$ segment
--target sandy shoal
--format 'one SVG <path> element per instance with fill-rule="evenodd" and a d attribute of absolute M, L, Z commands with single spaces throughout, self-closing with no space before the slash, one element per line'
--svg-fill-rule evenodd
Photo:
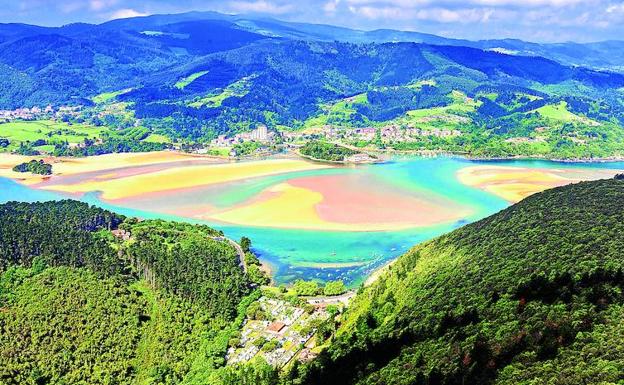
<path fill-rule="evenodd" d="M 605 169 L 540 169 L 523 167 L 501 166 L 491 166 L 485 165 L 464 168 L 458 171 L 457 176 L 461 183 L 469 186 L 478 188 L 498 196 L 512 203 L 516 203 L 529 196 L 547 189 L 587 180 L 594 180 L 613 177 L 618 171 Z"/>
<path fill-rule="evenodd" d="M 158 151 L 160 152 L 137 153 L 118 153 L 78 158 L 40 156 L 24 156 L 4 153 L 0 153 L 0 176 L 10 178 L 30 186 L 51 178 L 27 173 L 16 173 L 11 170 L 15 165 L 33 160 L 37 160 L 41 159 L 53 165 L 53 176 L 65 176 L 83 174 L 109 170 L 114 170 L 132 167 L 200 160 L 213 163 L 215 159 L 184 153 L 169 151 Z"/>
<path fill-rule="evenodd" d="M 94 191 L 100 191 L 104 200 L 116 200 L 130 198 L 152 193 L 165 192 L 229 182 L 257 177 L 267 176 L 291 172 L 321 169 L 331 167 L 326 165 L 316 164 L 300 160 L 282 159 L 271 159 L 258 161 L 215 164 L 184 166 L 174 166 L 153 172 L 107 180 L 95 179 L 88 179 L 82 182 L 70 184 L 57 183 L 41 186 L 45 189 L 69 193 L 84 193 Z"/>
<path fill-rule="evenodd" d="M 470 213 L 458 207 L 451 213 L 452 208 L 437 206 L 420 200 L 394 196 L 387 197 L 377 196 L 369 197 L 370 190 L 360 189 L 357 194 L 340 195 L 341 184 L 332 185 L 326 183 L 315 187 L 311 186 L 301 187 L 291 180 L 271 187 L 252 200 L 236 207 L 214 214 L 208 214 L 205 218 L 238 225 L 313 230 L 342 231 L 393 231 L 433 225 L 459 219 Z M 322 214 L 328 210 L 344 213 L 333 216 Z M 338 195 L 330 200 L 331 208 L 327 207 L 326 201 L 331 194 Z M 313 181 L 308 181 L 314 185 Z"/>
<path fill-rule="evenodd" d="M 33 157 L 10 154 L 4 153 L 0 153 L 0 177 L 8 178 L 25 185 L 32 185 L 43 181 L 49 178 L 48 176 L 35 175 L 30 173 L 23 173 L 15 172 L 12 170 L 16 165 L 27 162 L 33 159 Z"/>
<path fill-rule="evenodd" d="M 327 175 L 299 178 L 289 181 L 292 185 L 319 192 L 324 198 L 316 207 L 317 212 L 322 219 L 328 221 L 348 224 L 359 223 L 392 223 L 408 227 L 429 226 L 458 220 L 470 214 L 469 210 L 460 206 L 449 200 L 420 193 L 416 194 L 412 192 L 399 189 L 394 186 L 372 180 L 368 176 L 352 175 Z"/>
<path fill-rule="evenodd" d="M 135 166 L 171 162 L 187 161 L 197 159 L 211 159 L 202 157 L 195 155 L 172 151 L 160 151 L 156 152 L 136 153 L 118 153 L 76 158 L 62 157 L 23 156 L 11 154 L 0 154 L 0 166 L 4 164 L 16 164 L 33 159 L 43 159 L 53 164 L 54 172 L 60 174 L 73 174 L 121 168 Z"/>
<path fill-rule="evenodd" d="M 250 203 L 209 216 L 213 219 L 233 224 L 251 226 L 308 229 L 324 229 L 334 225 L 320 219 L 313 207 L 323 199 L 321 194 L 306 189 L 294 187 L 287 183 L 280 183 L 271 187 Z"/>

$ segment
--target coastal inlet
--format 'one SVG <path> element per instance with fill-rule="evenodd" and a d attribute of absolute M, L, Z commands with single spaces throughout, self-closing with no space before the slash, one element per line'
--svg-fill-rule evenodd
<path fill-rule="evenodd" d="M 13 166 L 31 158 L 0 154 L 0 201 L 17 200 L 79 199 L 127 215 L 148 218 L 160 218 L 209 224 L 224 231 L 228 237 L 236 239 L 246 235 L 253 240 L 254 250 L 271 269 L 278 284 L 299 278 L 327 280 L 341 279 L 352 285 L 360 283 L 374 270 L 404 252 L 413 245 L 494 213 L 531 194 L 549 188 L 579 181 L 611 177 L 624 167 L 622 163 L 560 163 L 541 161 L 517 161 L 481 162 L 449 157 L 396 159 L 387 162 L 349 167 L 316 163 L 294 158 L 279 158 L 242 162 L 225 162 L 206 157 L 170 152 L 118 154 L 72 159 L 54 158 L 46 159 L 53 167 L 53 176 L 34 175 L 12 172 Z"/>

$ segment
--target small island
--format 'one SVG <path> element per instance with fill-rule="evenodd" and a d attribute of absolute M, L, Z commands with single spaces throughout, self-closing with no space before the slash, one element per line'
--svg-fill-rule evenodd
<path fill-rule="evenodd" d="M 379 159 L 368 154 L 359 152 L 351 148 L 332 143 L 321 141 L 309 141 L 299 149 L 299 154 L 304 157 L 316 161 L 335 163 L 353 163 L 357 164 L 364 163 L 374 163 L 379 161 Z"/>
<path fill-rule="evenodd" d="M 34 174 L 43 175 L 52 175 L 52 165 L 44 162 L 43 160 L 35 161 L 37 160 L 30 160 L 32 161 L 19 164 L 13 167 L 13 171 L 23 173 L 29 172 Z"/>

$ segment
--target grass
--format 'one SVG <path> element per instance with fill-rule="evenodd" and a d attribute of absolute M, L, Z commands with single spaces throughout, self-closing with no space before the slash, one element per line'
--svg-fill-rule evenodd
<path fill-rule="evenodd" d="M 171 139 L 165 135 L 157 134 L 152 133 L 147 137 L 143 140 L 144 142 L 157 143 L 171 143 Z"/>
<path fill-rule="evenodd" d="M 558 104 L 554 105 L 553 104 L 547 105 L 533 111 L 540 114 L 543 118 L 567 122 L 579 122 L 591 125 L 597 125 L 598 123 L 591 120 L 585 117 L 577 115 L 571 112 L 567 108 L 567 104 L 564 100 Z"/>
<path fill-rule="evenodd" d="M 441 107 L 436 107 L 409 111 L 406 113 L 407 117 L 416 118 L 423 118 L 427 117 L 449 115 L 455 113 L 467 113 L 474 112 L 478 106 L 482 103 L 466 97 L 466 95 L 457 91 L 453 91 L 450 95 L 454 102 L 449 105 Z"/>
<path fill-rule="evenodd" d="M 228 85 L 220 94 L 206 96 L 188 104 L 190 107 L 199 108 L 203 107 L 216 108 L 220 107 L 225 99 L 232 97 L 243 97 L 250 91 L 252 77 L 246 77 Z"/>
<path fill-rule="evenodd" d="M 409 88 L 419 90 L 425 85 L 434 87 L 438 85 L 437 84 L 435 80 L 431 79 L 432 80 L 422 80 L 411 84 L 407 86 Z"/>
<path fill-rule="evenodd" d="M 49 149 L 50 143 L 56 143 L 64 141 L 71 143 L 77 143 L 82 142 L 86 138 L 100 137 L 100 135 L 109 129 L 102 127 L 97 127 L 78 124 L 69 125 L 69 123 L 49 121 L 17 121 L 8 123 L 0 124 L 0 137 L 8 138 L 11 143 L 6 149 L 10 151 L 18 147 L 21 142 L 34 141 L 41 139 L 45 140 L 49 142 L 47 146 L 40 146 L 39 149 Z"/>
<path fill-rule="evenodd" d="M 367 93 L 361 93 L 348 98 L 342 99 L 333 103 L 328 103 L 321 106 L 322 112 L 321 114 L 306 120 L 303 128 L 318 127 L 325 126 L 328 122 L 337 123 L 343 122 L 347 125 L 353 115 L 357 112 L 356 105 L 359 104 L 368 104 L 368 97 Z"/>
<path fill-rule="evenodd" d="M 201 71 L 192 74 L 186 77 L 179 80 L 175 85 L 175 87 L 182 90 L 192 83 L 194 81 L 200 77 L 208 73 L 208 71 Z"/>
<path fill-rule="evenodd" d="M 221 156 L 225 157 L 229 156 L 231 149 L 227 147 L 210 147 L 208 154 L 210 155 L 217 156 Z"/>
<path fill-rule="evenodd" d="M 132 88 L 128 88 L 126 89 L 112 92 L 102 93 L 93 97 L 92 100 L 95 104 L 100 104 L 108 102 L 112 100 L 118 96 L 125 94 L 133 90 Z"/>
<path fill-rule="evenodd" d="M 499 96 L 499 94 L 494 92 L 489 92 L 491 93 L 486 93 L 482 95 L 484 97 L 488 99 L 493 102 L 497 101 L 496 100 Z"/>
<path fill-rule="evenodd" d="M 443 128 L 454 128 L 458 125 L 453 122 L 453 115 L 464 115 L 475 111 L 482 103 L 468 97 L 463 93 L 458 91 L 454 91 L 449 94 L 453 102 L 447 106 L 422 109 L 409 111 L 403 116 L 393 120 L 384 122 L 368 122 L 373 126 L 381 126 L 393 123 L 403 124 L 410 123 L 415 120 L 432 117 L 439 117 L 442 122 L 446 116 L 449 121 Z M 368 103 L 368 97 L 367 93 L 362 93 L 349 98 L 346 98 L 333 103 L 325 104 L 321 106 L 323 113 L 311 118 L 307 119 L 304 124 L 304 128 L 308 128 L 321 127 L 328 124 L 339 125 L 342 123 L 348 127 L 352 116 L 357 112 L 356 105 Z M 423 81 L 411 85 L 412 88 L 418 88 L 424 85 L 436 85 L 431 81 Z"/>

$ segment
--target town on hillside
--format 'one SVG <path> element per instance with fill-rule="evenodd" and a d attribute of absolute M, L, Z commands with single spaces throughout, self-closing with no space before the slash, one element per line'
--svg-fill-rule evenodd
<path fill-rule="evenodd" d="M 60 124 L 53 127 L 74 126 L 68 133 L 78 138 L 76 142 L 68 141 L 65 145 L 69 148 L 79 149 L 95 145 L 102 145 L 103 139 L 98 136 L 91 137 L 91 132 L 81 133 L 81 127 L 100 127 L 122 135 L 127 131 L 131 140 L 160 142 L 163 146 L 137 146 L 138 149 L 169 149 L 207 155 L 230 157 L 264 156 L 299 148 L 306 143 L 313 140 L 321 140 L 348 146 L 363 144 L 379 147 L 389 143 L 398 142 L 411 143 L 427 138 L 451 138 L 461 136 L 462 132 L 456 129 L 438 128 L 429 121 L 437 117 L 429 117 L 418 124 L 414 123 L 400 124 L 393 123 L 377 127 L 345 127 L 328 124 L 296 130 L 283 127 L 276 129 L 260 123 L 248 131 L 220 134 L 207 142 L 200 141 L 188 142 L 156 133 L 152 129 L 144 128 L 142 120 L 135 118 L 125 103 L 108 103 L 95 106 L 54 106 L 23 108 L 11 110 L 0 110 L 0 124 L 21 122 L 28 123 Z M 44 132 L 37 136 L 38 129 L 29 129 L 28 139 L 19 143 L 13 143 L 12 150 L 20 146 L 21 152 L 26 145 L 32 154 L 51 155 L 50 137 Z M 364 163 L 371 160 L 362 153 L 348 160 L 351 163 Z M 4 131 L 0 130 L 1 147 L 7 148 L 14 139 L 2 136 Z M 455 119 L 467 119 L 457 115 Z"/>

